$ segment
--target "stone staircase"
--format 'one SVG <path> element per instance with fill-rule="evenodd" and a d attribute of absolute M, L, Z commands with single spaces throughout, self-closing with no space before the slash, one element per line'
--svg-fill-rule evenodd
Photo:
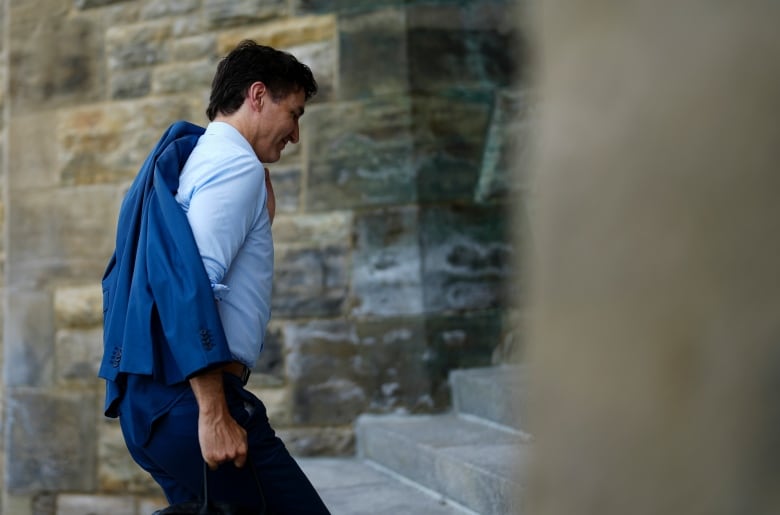
<path fill-rule="evenodd" d="M 400 513 L 425 515 L 442 514 L 475 514 L 488 515 L 521 514 L 521 507 L 514 504 L 522 487 L 522 467 L 529 449 L 529 437 L 522 429 L 523 397 L 525 393 L 522 367 L 495 367 L 452 371 L 450 376 L 453 404 L 453 412 L 440 415 L 363 415 L 356 422 L 358 460 L 304 460 L 302 465 L 335 515 Z M 342 476 L 341 487 L 333 484 L 335 476 Z"/>

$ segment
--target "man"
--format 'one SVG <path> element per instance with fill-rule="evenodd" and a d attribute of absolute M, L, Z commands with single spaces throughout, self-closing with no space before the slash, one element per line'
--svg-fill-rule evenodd
<path fill-rule="evenodd" d="M 321 499 L 269 425 L 264 404 L 243 387 L 261 351 L 269 317 L 273 262 L 271 228 L 276 204 L 268 170 L 263 165 L 277 161 L 286 145 L 299 142 L 299 122 L 305 103 L 318 91 L 310 69 L 286 53 L 245 40 L 218 64 L 207 113 L 211 122 L 205 130 L 182 121 L 171 126 L 147 159 L 124 200 L 118 220 L 117 247 L 104 275 L 104 354 L 99 375 L 107 380 L 106 415 L 118 418 L 131 456 L 160 484 L 171 504 L 195 500 L 202 495 L 204 461 L 212 471 L 208 482 L 210 498 L 260 510 L 264 501 L 271 514 L 328 514 Z"/>

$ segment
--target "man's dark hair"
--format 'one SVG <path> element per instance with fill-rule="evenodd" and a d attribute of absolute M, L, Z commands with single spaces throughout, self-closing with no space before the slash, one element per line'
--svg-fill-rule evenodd
<path fill-rule="evenodd" d="M 249 87 L 257 81 L 264 83 L 274 101 L 278 101 L 289 94 L 302 90 L 306 101 L 316 94 L 318 86 L 309 67 L 299 61 L 291 54 L 266 46 L 260 45 L 250 40 L 244 40 L 219 63 L 213 80 L 209 106 L 206 111 L 209 120 L 213 120 L 219 114 L 229 115 L 238 110 L 243 103 Z"/>

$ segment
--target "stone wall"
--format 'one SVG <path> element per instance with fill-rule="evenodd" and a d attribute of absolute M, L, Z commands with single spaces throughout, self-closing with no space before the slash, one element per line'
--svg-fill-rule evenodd
<path fill-rule="evenodd" d="M 525 91 L 513 85 L 521 46 L 508 1 L 184 0 L 6 0 L 3 4 L 2 71 L 4 81 L 2 134 L 4 309 L 3 353 L 3 513 L 84 513 L 87 506 L 102 513 L 148 513 L 158 491 L 128 457 L 116 421 L 102 417 L 103 384 L 95 376 L 102 348 L 100 277 L 113 247 L 116 216 L 121 198 L 145 156 L 165 128 L 178 118 L 204 124 L 210 81 L 218 59 L 244 37 L 289 50 L 313 68 L 321 88 L 302 121 L 301 142 L 271 168 L 279 205 L 273 231 L 277 255 L 272 320 L 267 344 L 250 384 L 268 405 L 270 417 L 293 452 L 304 455 L 352 453 L 352 421 L 362 412 L 430 412 L 448 408 L 447 372 L 454 367 L 489 364 L 495 348 L 509 333 L 508 293 L 517 287 L 510 265 L 514 251 L 508 237 L 507 157 L 525 133 Z"/>

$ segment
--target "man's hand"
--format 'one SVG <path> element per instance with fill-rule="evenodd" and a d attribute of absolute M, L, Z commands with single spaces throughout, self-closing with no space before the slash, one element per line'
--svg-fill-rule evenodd
<path fill-rule="evenodd" d="M 265 168 L 265 182 L 267 193 L 267 206 L 271 223 L 272 223 L 275 215 L 275 196 L 273 188 L 270 177 L 270 173 L 268 168 Z"/>
<path fill-rule="evenodd" d="M 199 406 L 198 433 L 200 446 L 203 458 L 209 467 L 213 470 L 217 468 L 219 464 L 231 461 L 238 467 L 242 467 L 246 461 L 248 449 L 246 431 L 233 419 L 228 410 L 224 392 L 222 370 L 210 371 L 189 379 Z"/>

